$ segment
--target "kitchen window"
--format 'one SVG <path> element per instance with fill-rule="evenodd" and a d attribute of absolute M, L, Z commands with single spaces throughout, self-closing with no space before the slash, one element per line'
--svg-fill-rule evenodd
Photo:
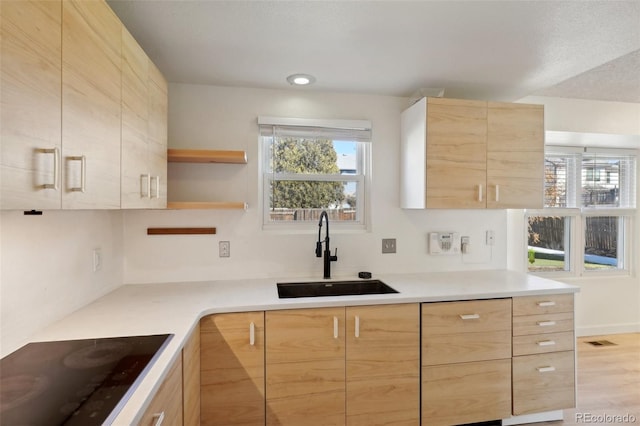
<path fill-rule="evenodd" d="M 526 215 L 527 237 L 527 262 L 529 272 L 542 273 L 548 272 L 577 274 L 604 273 L 629 273 L 630 268 L 632 227 L 636 211 L 636 172 L 637 154 L 634 150 L 564 147 L 547 147 L 545 158 L 545 208 L 541 210 L 527 210 Z"/>
<path fill-rule="evenodd" d="M 316 230 L 309 227 L 311 223 L 317 224 L 322 211 L 327 210 L 332 227 L 336 225 L 337 229 L 366 229 L 368 221 L 368 193 L 370 185 L 370 153 L 371 127 L 369 120 L 323 120 L 265 117 L 258 117 L 261 137 L 263 229 L 299 228 Z"/>

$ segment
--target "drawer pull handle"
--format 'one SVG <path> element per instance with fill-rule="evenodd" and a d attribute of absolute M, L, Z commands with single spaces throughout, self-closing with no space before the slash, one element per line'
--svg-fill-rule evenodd
<path fill-rule="evenodd" d="M 537 345 L 540 346 L 552 346 L 556 344 L 556 342 L 552 340 L 544 340 L 546 341 L 541 341 L 537 342 Z"/>
<path fill-rule="evenodd" d="M 544 367 L 537 367 L 537 371 L 540 373 L 550 372 L 554 372 L 556 370 L 555 367 L 551 366 L 546 366 Z"/>
<path fill-rule="evenodd" d="M 477 314 L 461 314 L 460 317 L 462 320 L 466 320 L 479 319 L 481 315 Z"/>
<path fill-rule="evenodd" d="M 154 420 L 153 426 L 161 426 L 164 420 L 165 416 L 165 412 L 163 410 L 161 413 L 157 413 L 153 415 L 153 422 Z"/>
<path fill-rule="evenodd" d="M 360 337 L 360 321 L 359 316 L 355 316 L 355 337 L 358 338 Z"/>
<path fill-rule="evenodd" d="M 254 322 L 251 322 L 250 325 L 250 342 L 249 342 L 251 346 L 254 346 L 255 344 L 255 326 Z"/>
<path fill-rule="evenodd" d="M 338 318 L 334 316 L 333 325 L 334 338 L 337 339 L 339 336 L 338 329 L 339 321 L 338 323 Z"/>
<path fill-rule="evenodd" d="M 556 321 L 539 321 L 538 320 L 537 325 L 543 327 L 548 326 L 552 326 L 556 325 Z"/>
<path fill-rule="evenodd" d="M 552 301 L 543 301 L 537 303 L 537 306 L 542 307 L 546 307 L 555 306 L 556 304 L 556 302 Z"/>

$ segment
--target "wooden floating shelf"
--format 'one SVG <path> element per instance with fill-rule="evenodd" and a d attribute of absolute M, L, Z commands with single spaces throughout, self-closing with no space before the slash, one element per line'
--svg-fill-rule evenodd
<path fill-rule="evenodd" d="M 167 209 L 225 209 L 246 210 L 248 206 L 246 202 L 167 202 Z"/>
<path fill-rule="evenodd" d="M 246 151 L 215 150 L 178 149 L 168 149 L 167 152 L 169 162 L 202 163 L 219 163 L 242 164 L 246 164 L 247 160 Z"/>
<path fill-rule="evenodd" d="M 196 235 L 205 234 L 207 235 L 216 234 L 216 227 L 206 228 L 197 228 L 189 227 L 187 228 L 147 228 L 147 235 Z"/>

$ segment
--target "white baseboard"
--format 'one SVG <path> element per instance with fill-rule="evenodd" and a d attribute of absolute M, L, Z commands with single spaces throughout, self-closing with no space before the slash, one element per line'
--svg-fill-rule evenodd
<path fill-rule="evenodd" d="M 640 332 L 640 323 L 629 323 L 627 324 L 615 324 L 596 326 L 580 327 L 576 327 L 576 337 L 592 336 L 601 335 L 613 334 L 632 333 L 636 333 Z"/>
<path fill-rule="evenodd" d="M 502 425 L 505 426 L 515 425 L 527 423 L 531 423 L 552 421 L 563 420 L 563 410 L 556 410 L 547 412 L 524 415 L 518 416 L 514 416 L 510 418 L 502 420 Z"/>

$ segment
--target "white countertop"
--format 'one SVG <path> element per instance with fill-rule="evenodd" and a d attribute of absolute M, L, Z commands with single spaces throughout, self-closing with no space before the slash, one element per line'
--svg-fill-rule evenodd
<path fill-rule="evenodd" d="M 115 420 L 115 425 L 131 425 L 137 421 L 152 398 L 172 363 L 201 317 L 213 313 L 337 306 L 464 300 L 578 292 L 579 287 L 513 271 L 485 271 L 444 272 L 416 274 L 386 274 L 374 276 L 400 292 L 396 294 L 278 299 L 276 282 L 323 281 L 317 277 L 305 279 L 258 279 L 135 285 L 125 285 L 46 328 L 34 336 L 33 341 L 44 341 L 172 333 L 173 337 Z M 335 279 L 354 279 L 354 277 L 336 277 Z"/>

